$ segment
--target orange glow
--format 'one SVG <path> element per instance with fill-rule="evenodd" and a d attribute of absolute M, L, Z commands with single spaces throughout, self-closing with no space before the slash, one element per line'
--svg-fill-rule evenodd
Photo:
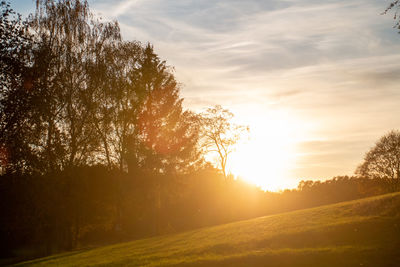
<path fill-rule="evenodd" d="M 296 119 L 287 112 L 278 111 L 269 112 L 269 116 L 250 119 L 247 118 L 243 121 L 250 121 L 250 138 L 239 143 L 236 150 L 231 156 L 229 164 L 229 171 L 235 175 L 266 190 L 275 191 L 282 189 L 296 187 L 297 181 L 289 175 L 291 171 L 295 166 L 295 146 L 302 138 L 304 130 L 298 119 Z"/>

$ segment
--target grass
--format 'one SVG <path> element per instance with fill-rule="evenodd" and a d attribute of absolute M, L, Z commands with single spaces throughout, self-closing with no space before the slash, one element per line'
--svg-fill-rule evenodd
<path fill-rule="evenodd" d="M 108 265 L 117 266 L 313 266 L 400 266 L 400 192 L 381 196 L 275 215 L 206 228 L 183 233 L 140 240 L 87 250 L 60 254 L 17 264 L 21 266 L 104 266 Z"/>

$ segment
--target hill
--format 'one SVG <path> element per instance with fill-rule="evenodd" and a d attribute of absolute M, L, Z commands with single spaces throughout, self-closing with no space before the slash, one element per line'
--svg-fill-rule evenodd
<path fill-rule="evenodd" d="M 399 266 L 400 258 L 400 193 L 386 195 L 309 209 L 269 216 L 191 231 L 183 233 L 140 240 L 87 250 L 71 252 L 21 263 L 18 266 L 38 266 L 42 265 L 51 266 L 97 266 L 102 265 L 127 266 L 308 266 L 312 264 L 316 266 Z"/>

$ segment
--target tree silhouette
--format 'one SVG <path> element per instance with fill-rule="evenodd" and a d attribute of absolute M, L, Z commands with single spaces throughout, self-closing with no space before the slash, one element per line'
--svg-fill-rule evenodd
<path fill-rule="evenodd" d="M 400 23 L 399 16 L 398 12 L 400 7 L 400 0 L 396 0 L 392 2 L 391 2 L 387 8 L 386 8 L 382 14 L 386 14 L 391 10 L 395 9 L 394 14 L 394 20 L 396 20 L 396 22 L 394 28 L 398 28 L 396 29 L 400 30 Z"/>
<path fill-rule="evenodd" d="M 202 136 L 202 142 L 201 144 L 207 153 L 213 152 L 218 154 L 218 163 L 225 178 L 227 178 L 226 168 L 229 155 L 234 151 L 235 145 L 241 137 L 244 132 L 249 131 L 249 127 L 235 124 L 231 121 L 234 115 L 228 109 L 224 109 L 219 105 L 209 108 L 205 112 L 201 114 Z"/>
<path fill-rule="evenodd" d="M 36 161 L 34 148 L 29 145 L 34 137 L 32 134 L 33 129 L 26 120 L 26 116 L 30 116 L 34 98 L 31 61 L 32 57 L 32 50 L 34 43 L 31 35 L 29 34 L 27 24 L 22 21 L 20 15 L 16 13 L 11 9 L 10 5 L 2 1 L 0 4 L 1 11 L 0 16 L 0 33 L 1 37 L 0 42 L 0 152 L 2 172 L 19 172 L 30 170 Z"/>
<path fill-rule="evenodd" d="M 29 21 L 31 30 L 39 42 L 39 48 L 40 54 L 34 62 L 41 71 L 36 75 L 35 90 L 41 93 L 42 98 L 38 100 L 37 106 L 42 107 L 37 112 L 35 126 L 42 136 L 41 142 L 35 145 L 42 157 L 49 164 L 48 169 L 53 170 L 63 169 L 93 163 L 100 144 L 100 140 L 91 115 L 96 107 L 95 102 L 99 88 L 92 87 L 90 82 L 93 77 L 90 67 L 96 59 L 97 52 L 103 48 L 105 44 L 114 42 L 120 39 L 119 29 L 115 23 L 103 23 L 93 18 L 88 7 L 87 1 L 69 1 L 65 0 L 57 2 L 46 0 L 38 1 L 36 14 L 29 17 Z"/>
<path fill-rule="evenodd" d="M 388 179 L 391 183 L 394 190 L 400 186 L 400 131 L 392 131 L 387 134 L 380 138 L 380 139 L 370 151 L 365 155 L 364 162 L 357 168 L 356 173 L 359 175 L 367 177 L 374 178 Z"/>

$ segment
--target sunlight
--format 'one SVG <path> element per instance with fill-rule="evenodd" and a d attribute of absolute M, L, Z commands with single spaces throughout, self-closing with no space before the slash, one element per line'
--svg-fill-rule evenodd
<path fill-rule="evenodd" d="M 252 116 L 252 119 L 246 118 L 249 123 L 250 129 L 250 136 L 238 144 L 236 150 L 231 156 L 228 169 L 233 174 L 240 177 L 244 180 L 261 187 L 263 190 L 276 191 L 286 188 L 292 188 L 298 186 L 294 177 L 290 177 L 290 170 L 294 167 L 295 161 L 295 144 L 303 138 L 304 134 L 304 127 L 300 127 L 300 121 L 291 115 L 286 111 L 269 111 L 266 116 L 260 117 L 256 117 Z"/>

